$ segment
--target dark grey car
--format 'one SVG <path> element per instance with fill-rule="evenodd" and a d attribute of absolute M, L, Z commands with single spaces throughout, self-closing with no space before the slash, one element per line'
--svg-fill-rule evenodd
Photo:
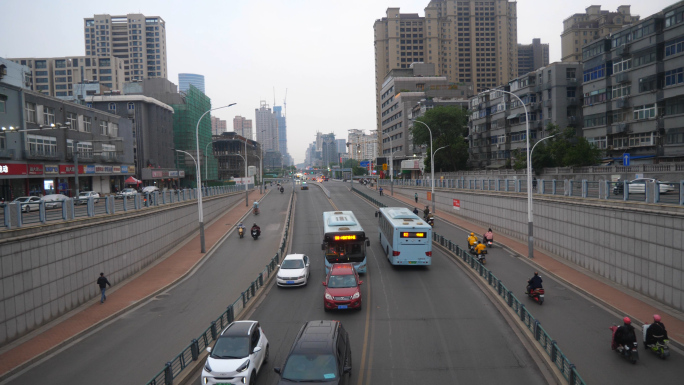
<path fill-rule="evenodd" d="M 310 384 L 348 384 L 350 380 L 352 367 L 352 361 L 349 337 L 341 322 L 329 320 L 308 321 L 300 330 L 282 368 L 277 367 L 273 370 L 281 376 L 278 384 L 289 384 L 303 382 Z"/>

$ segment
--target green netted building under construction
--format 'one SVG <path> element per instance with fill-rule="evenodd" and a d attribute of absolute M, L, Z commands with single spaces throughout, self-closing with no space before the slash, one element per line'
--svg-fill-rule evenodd
<path fill-rule="evenodd" d="M 185 151 L 197 159 L 196 130 L 198 121 L 205 112 L 211 109 L 211 99 L 192 85 L 183 95 L 184 104 L 171 104 L 174 110 L 173 123 L 175 149 Z M 217 180 L 217 161 L 212 152 L 212 135 L 210 114 L 206 114 L 199 125 L 199 160 L 201 167 L 200 173 L 202 183 Z M 196 187 L 196 168 L 192 158 L 185 153 L 177 152 L 177 168 L 185 171 L 185 178 L 181 180 L 181 187 Z"/>

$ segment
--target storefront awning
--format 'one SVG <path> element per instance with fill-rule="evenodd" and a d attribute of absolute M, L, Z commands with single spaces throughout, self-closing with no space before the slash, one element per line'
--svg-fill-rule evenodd
<path fill-rule="evenodd" d="M 125 184 L 132 184 L 137 185 L 143 182 L 131 176 L 125 180 Z"/>

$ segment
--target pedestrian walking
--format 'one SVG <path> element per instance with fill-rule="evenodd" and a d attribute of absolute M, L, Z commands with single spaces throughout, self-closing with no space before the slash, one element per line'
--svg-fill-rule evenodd
<path fill-rule="evenodd" d="M 418 203 L 418 195 L 416 192 L 414 195 L 415 202 Z"/>
<path fill-rule="evenodd" d="M 106 292 L 106 285 L 108 285 L 111 287 L 110 283 L 104 275 L 104 273 L 100 273 L 100 277 L 97 280 L 97 284 L 99 285 L 101 292 L 101 303 L 102 303 L 107 300 L 106 299 L 105 290 Z"/>
<path fill-rule="evenodd" d="M 379 189 L 379 195 L 382 196 L 383 194 L 383 189 L 381 186 Z"/>

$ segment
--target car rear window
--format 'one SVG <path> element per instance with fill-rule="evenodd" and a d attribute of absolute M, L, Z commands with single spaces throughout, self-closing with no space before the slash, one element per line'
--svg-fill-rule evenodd
<path fill-rule="evenodd" d="M 329 381 L 337 378 L 337 364 L 334 355 L 330 354 L 291 354 L 284 367 L 282 374 L 283 379 L 294 381 Z"/>

